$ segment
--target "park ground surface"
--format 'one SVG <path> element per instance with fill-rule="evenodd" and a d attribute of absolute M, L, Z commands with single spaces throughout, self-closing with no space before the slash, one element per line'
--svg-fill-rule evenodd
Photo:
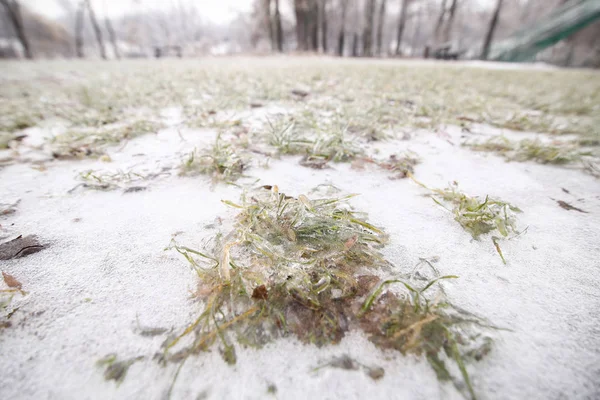
<path fill-rule="evenodd" d="M 557 69 L 543 66 L 356 60 L 297 58 L 233 58 L 113 62 L 47 61 L 0 64 L 0 238 L 1 302 L 0 344 L 0 398 L 70 399 L 103 398 L 360 399 L 365 398 L 440 399 L 591 399 L 600 397 L 600 151 L 600 72 Z M 359 194 L 348 201 L 371 224 L 382 229 L 389 241 L 380 251 L 389 268 L 375 272 L 382 279 L 404 276 L 427 259 L 439 276 L 456 275 L 459 279 L 442 279 L 435 284 L 448 303 L 486 321 L 473 338 L 492 345 L 476 359 L 464 359 L 470 386 L 455 366 L 451 378 L 442 379 L 422 353 L 381 348 L 361 329 L 351 329 L 330 344 L 287 334 L 258 347 L 248 346 L 229 331 L 225 343 L 235 348 L 237 360 L 232 366 L 219 341 L 182 359 L 156 357 L 206 309 L 196 271 L 169 243 L 203 251 L 211 237 L 229 234 L 240 210 L 223 203 L 240 204 L 240 198 L 274 185 L 292 199 L 314 199 L 315 188 L 327 188 L 327 197 Z M 431 196 L 450 186 L 482 201 L 488 196 L 519 207 L 506 238 L 497 230 L 475 238 L 456 221 L 456 204 L 433 201 Z M 5 244 L 20 236 L 36 236 L 16 250 Z M 96 363 L 112 353 L 125 364 Z M 390 285 L 384 289 L 400 295 L 405 288 Z M 491 237 L 499 237 L 504 263 Z"/>

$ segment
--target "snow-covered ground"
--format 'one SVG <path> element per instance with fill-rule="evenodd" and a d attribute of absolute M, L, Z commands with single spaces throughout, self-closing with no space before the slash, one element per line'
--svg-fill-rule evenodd
<path fill-rule="evenodd" d="M 11 326 L 0 331 L 0 399 L 166 399 L 178 365 L 160 366 L 153 358 L 170 332 L 179 332 L 199 315 L 203 306 L 191 297 L 197 278 L 179 254 L 164 249 L 175 234 L 180 242 L 195 248 L 219 229 L 219 220 L 231 221 L 236 213 L 220 201 L 239 199 L 240 187 L 211 183 L 208 177 L 178 177 L 177 169 L 192 147 L 208 147 L 218 134 L 213 129 L 194 129 L 178 125 L 178 109 L 171 109 L 162 114 L 167 126 L 156 134 L 147 134 L 109 149 L 110 162 L 87 160 L 46 162 L 42 169 L 24 160 L 0 169 L 0 203 L 19 201 L 16 213 L 0 217 L 2 241 L 35 233 L 48 248 L 26 257 L 0 262 L 0 269 L 20 280 L 26 295 L 16 295 L 11 304 Z M 470 195 L 499 197 L 523 209 L 517 223 L 526 233 L 501 245 L 508 264 L 503 265 L 489 237 L 477 242 L 454 221 L 451 214 L 424 196 L 424 189 L 408 179 L 390 181 L 388 173 L 374 168 L 359 170 L 341 163 L 320 171 L 302 167 L 295 156 L 271 159 L 267 167 L 254 164 L 243 183 L 259 179 L 254 185 L 276 185 L 291 196 L 306 193 L 319 184 L 333 184 L 346 193 L 359 193 L 351 202 L 357 210 L 368 212 L 370 222 L 385 229 L 391 239 L 383 254 L 398 267 L 407 270 L 423 258 L 440 257 L 436 265 L 442 275 L 453 274 L 461 277 L 443 284 L 453 304 L 482 316 L 498 327 L 492 352 L 483 361 L 468 366 L 473 385 L 480 399 L 596 399 L 600 391 L 600 181 L 576 169 L 529 163 L 508 162 L 494 155 L 474 152 L 459 145 L 463 140 L 499 134 L 520 137 L 524 135 L 475 124 L 469 133 L 451 125 L 434 131 L 413 130 L 408 140 L 395 139 L 369 144 L 369 153 L 383 156 L 412 149 L 421 159 L 414 176 L 431 187 L 445 187 L 454 180 Z M 258 349 L 237 348 L 238 364 L 229 367 L 216 349 L 187 359 L 170 394 L 173 399 L 306 399 L 359 399 L 370 398 L 419 399 L 458 399 L 464 397 L 451 383 L 440 383 L 426 360 L 378 349 L 360 333 L 353 332 L 336 345 L 317 348 L 288 337 Z M 157 177 L 142 184 L 148 188 L 140 192 L 97 191 L 78 186 L 78 175 L 90 169 L 100 171 L 163 172 Z M 111 352 L 122 358 L 145 357 L 132 365 L 121 385 L 106 380 L 95 362 Z M 313 369 L 344 353 L 365 365 L 384 367 L 386 376 L 375 382 L 363 372 L 331 368 Z M 40 132 L 33 127 L 19 151 L 26 154 Z M 167 328 L 165 333 L 150 337 L 139 334 L 144 327 Z M 259 108 L 253 111 L 258 120 L 281 109 Z M 560 199 L 587 212 L 567 211 L 557 205 Z"/>

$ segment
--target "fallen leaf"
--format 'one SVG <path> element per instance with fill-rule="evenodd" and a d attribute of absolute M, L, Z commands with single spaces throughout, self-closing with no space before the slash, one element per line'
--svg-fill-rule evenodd
<path fill-rule="evenodd" d="M 266 300 L 268 299 L 268 292 L 264 284 L 259 286 L 255 287 L 253 291 L 252 296 L 253 299 Z"/>
<path fill-rule="evenodd" d="M 7 285 L 11 288 L 21 289 L 22 288 L 22 284 L 15 278 L 11 275 L 6 273 L 3 270 L 2 275 L 4 280 Z"/>
<path fill-rule="evenodd" d="M 367 375 L 374 380 L 378 380 L 384 377 L 385 373 L 385 370 L 381 367 L 371 367 L 367 369 Z"/>
<path fill-rule="evenodd" d="M 127 188 L 122 192 L 125 193 L 130 193 L 139 192 L 147 190 L 147 187 L 141 186 L 133 186 L 128 188 Z"/>
<path fill-rule="evenodd" d="M 290 92 L 294 95 L 299 96 L 297 97 L 303 98 L 309 95 L 309 92 L 308 92 L 304 90 L 298 89 L 294 89 Z"/>
<path fill-rule="evenodd" d="M 6 260 L 23 257 L 43 250 L 46 246 L 40 243 L 35 235 L 30 235 L 25 237 L 20 236 L 10 241 L 0 244 L 0 260 Z"/>
<path fill-rule="evenodd" d="M 573 210 L 583 213 L 588 213 L 588 212 L 573 206 L 561 200 L 557 200 L 558 205 L 562 208 L 568 211 Z"/>

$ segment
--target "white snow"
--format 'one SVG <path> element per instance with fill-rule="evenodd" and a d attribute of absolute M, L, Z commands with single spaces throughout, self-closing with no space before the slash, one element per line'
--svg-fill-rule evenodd
<path fill-rule="evenodd" d="M 219 228 L 205 228 L 219 217 L 229 222 L 236 213 L 221 203 L 221 199 L 237 200 L 241 190 L 224 184 L 213 186 L 206 177 L 182 178 L 175 172 L 148 183 L 149 190 L 136 193 L 86 191 L 67 192 L 78 183 L 78 174 L 89 169 L 112 170 L 175 168 L 194 146 L 206 146 L 214 140 L 215 131 L 187 129 L 177 126 L 178 110 L 165 110 L 169 127 L 156 134 L 145 135 L 110 151 L 111 163 L 96 161 L 64 161 L 47 163 L 44 172 L 22 162 L 0 169 L 0 201 L 21 199 L 17 213 L 0 219 L 2 236 L 37 234 L 49 248 L 24 258 L 2 262 L 0 269 L 20 279 L 27 294 L 13 300 L 12 327 L 0 331 L 0 399 L 163 399 L 168 390 L 178 365 L 159 366 L 152 358 L 168 334 L 150 338 L 136 334 L 137 319 L 142 326 L 165 327 L 179 332 L 199 314 L 202 306 L 189 296 L 197 281 L 183 258 L 173 251 L 163 251 L 175 233 L 180 243 L 196 248 Z M 444 187 L 455 179 L 468 194 L 497 196 L 520 207 L 519 227 L 529 229 L 522 237 L 501 244 L 509 265 L 503 265 L 489 238 L 474 242 L 447 212 L 425 197 L 423 189 L 409 180 L 390 180 L 387 173 L 376 169 L 354 170 L 347 164 L 334 164 L 332 169 L 314 170 L 299 166 L 297 156 L 271 161 L 268 170 L 255 165 L 248 173 L 291 194 L 305 193 L 318 184 L 333 183 L 345 192 L 362 194 L 351 202 L 359 210 L 368 212 L 371 223 L 384 227 L 392 240 L 383 252 L 399 271 L 409 271 L 421 257 L 439 256 L 440 273 L 460 275 L 460 279 L 443 283 L 451 302 L 490 320 L 494 325 L 509 329 L 494 332 L 495 347 L 485 360 L 468 368 L 476 391 L 482 399 L 592 399 L 600 394 L 600 186 L 598 180 L 577 170 L 526 163 L 507 163 L 501 158 L 460 148 L 461 129 L 447 126 L 443 134 L 419 131 L 408 141 L 394 140 L 372 145 L 383 155 L 410 149 L 422 157 L 414 176 L 431 187 Z M 450 384 L 440 384 L 428 364 L 422 359 L 378 350 L 356 331 L 337 345 L 319 349 L 290 339 L 277 341 L 260 350 L 237 347 L 238 363 L 229 367 L 215 350 L 186 360 L 173 389 L 172 398 L 256 399 L 268 398 L 267 385 L 275 384 L 278 399 L 353 399 L 376 398 L 417 399 L 457 399 L 463 396 Z M 108 353 L 117 353 L 120 359 L 145 355 L 145 360 L 133 364 L 121 386 L 105 381 L 95 362 Z M 318 365 L 344 353 L 364 364 L 385 367 L 385 378 L 374 382 L 362 372 L 328 368 L 312 371 Z M 561 209 L 553 199 L 560 199 L 586 210 L 587 214 Z M 488 135 L 501 132 L 483 126 L 476 129 Z"/>

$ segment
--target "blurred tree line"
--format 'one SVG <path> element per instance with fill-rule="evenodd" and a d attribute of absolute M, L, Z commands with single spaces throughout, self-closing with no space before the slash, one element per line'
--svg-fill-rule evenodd
<path fill-rule="evenodd" d="M 0 57 L 77 57 L 96 56 L 108 58 L 156 56 L 173 54 L 180 55 L 222 54 L 242 52 L 266 53 L 271 52 L 310 52 L 342 56 L 383 57 L 395 56 L 416 57 L 472 58 L 487 59 L 493 45 L 523 27 L 531 26 L 567 0 L 252 0 L 251 12 L 241 13 L 228 25 L 210 23 L 208 8 L 203 9 L 193 1 L 178 1 L 169 10 L 149 11 L 144 8 L 144 0 L 137 0 L 138 9 L 113 20 L 107 17 L 105 0 L 56 0 L 64 11 L 63 17 L 53 21 L 35 12 L 35 2 L 24 0 L 0 0 Z M 600 22 L 597 21 L 538 55 L 537 59 L 563 65 L 600 67 Z"/>

